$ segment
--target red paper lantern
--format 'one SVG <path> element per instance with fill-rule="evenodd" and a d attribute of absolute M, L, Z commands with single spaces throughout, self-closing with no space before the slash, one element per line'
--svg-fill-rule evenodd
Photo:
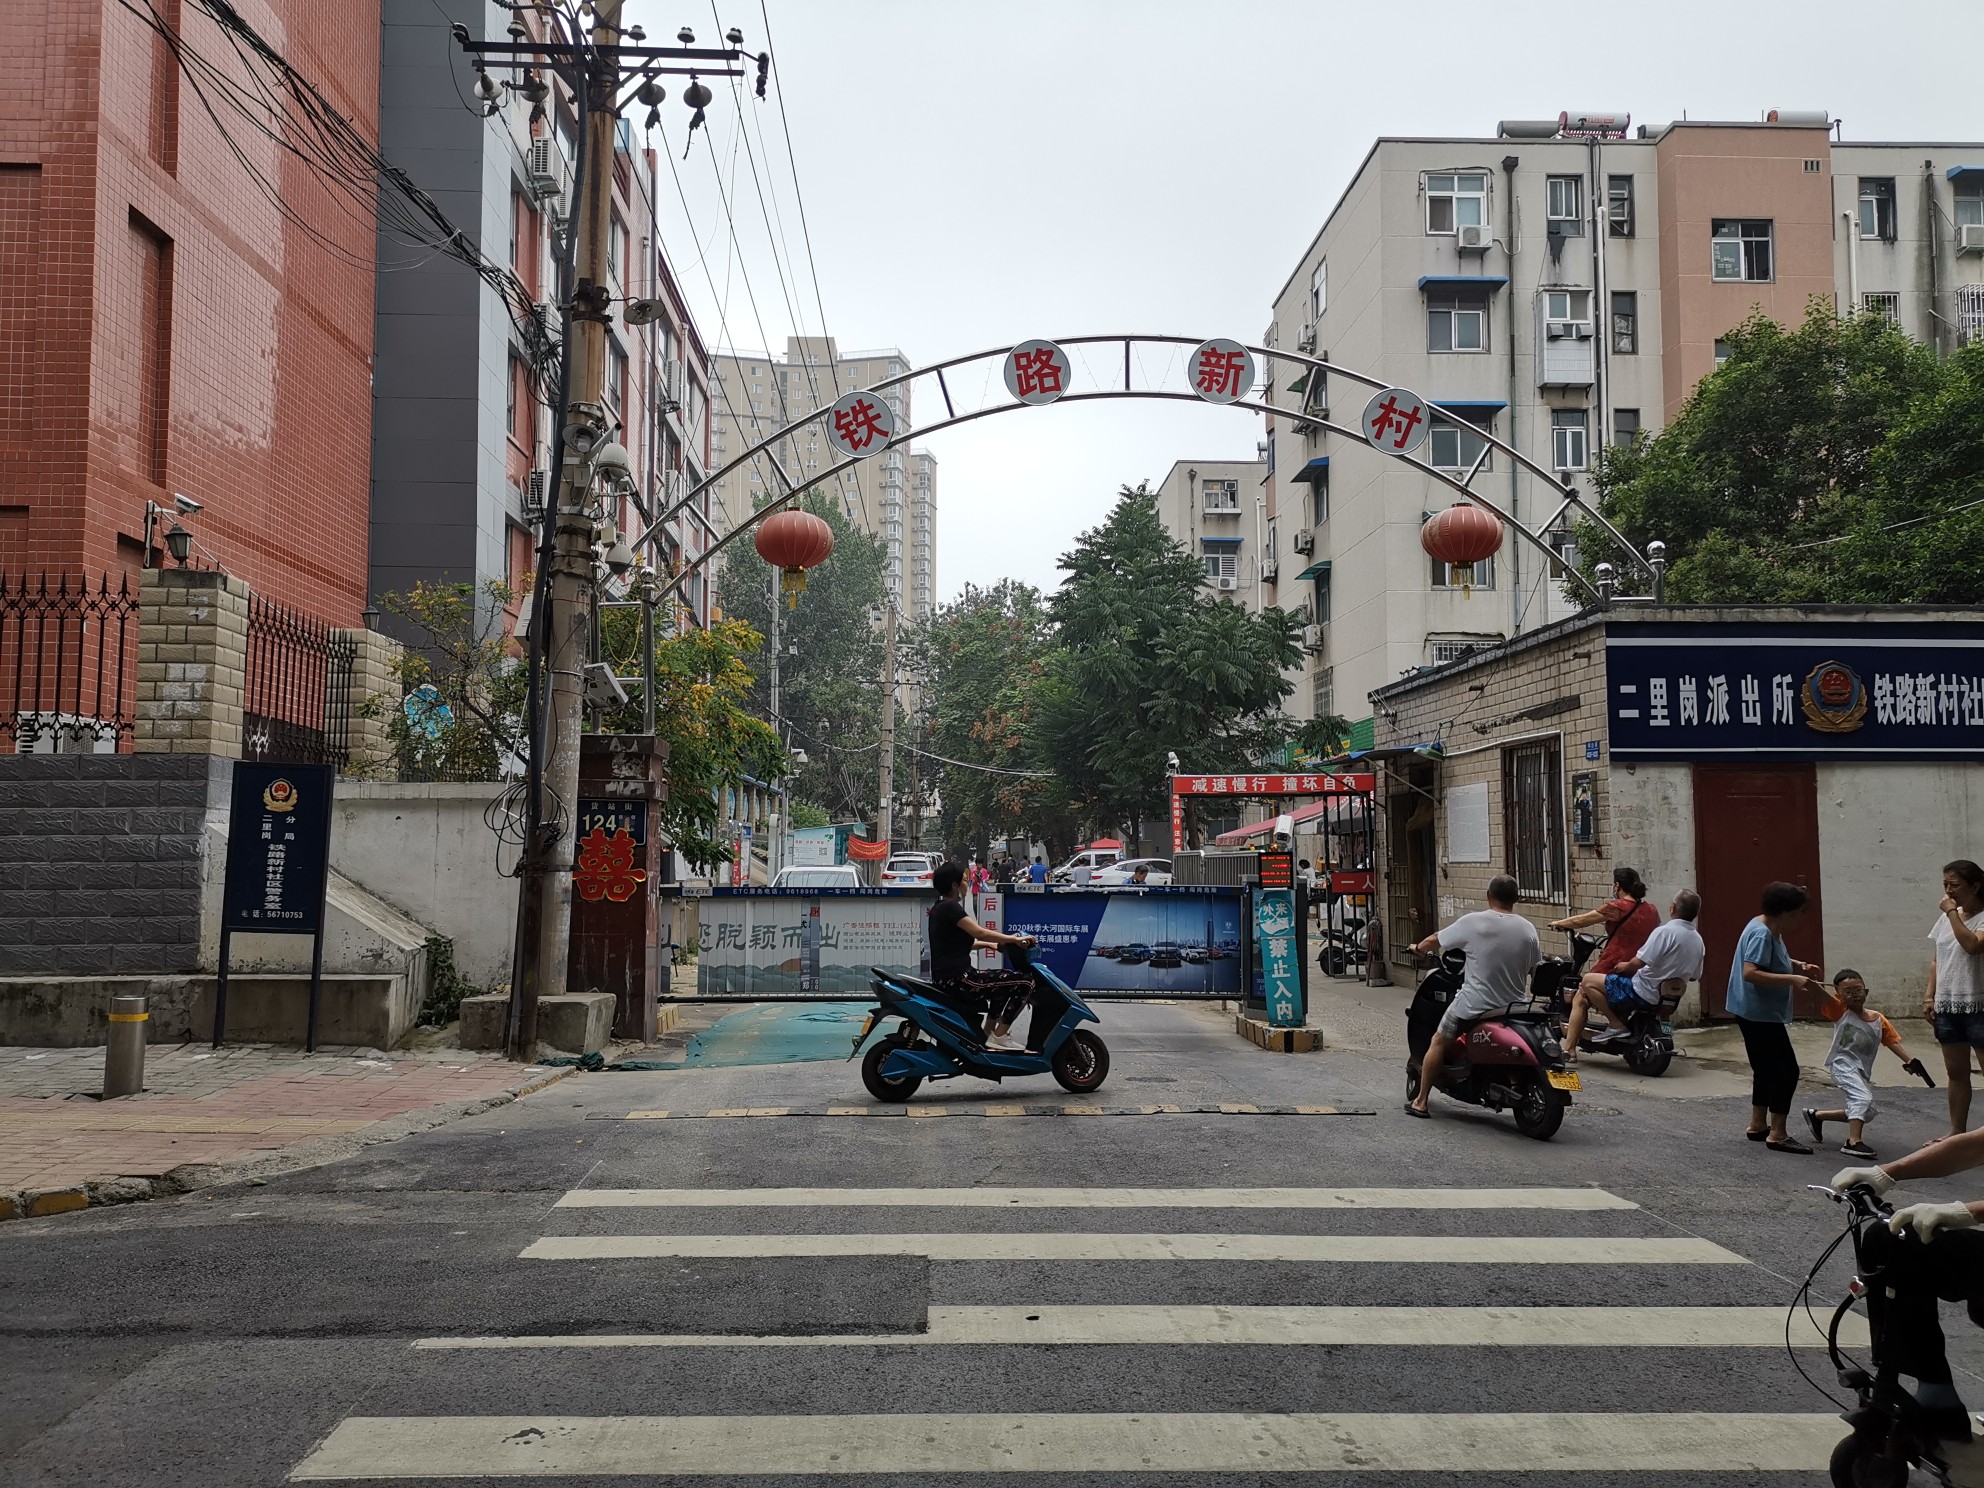
<path fill-rule="evenodd" d="M 1421 547 L 1434 559 L 1450 565 L 1456 570 L 1455 577 L 1465 591 L 1473 582 L 1473 566 L 1498 552 L 1503 540 L 1503 525 L 1496 516 L 1482 507 L 1469 503 L 1457 504 L 1426 519 L 1421 531 Z"/>
<path fill-rule="evenodd" d="M 806 570 L 823 562 L 834 550 L 834 538 L 831 526 L 818 516 L 801 510 L 787 509 L 772 516 L 759 525 L 753 540 L 760 557 L 781 570 L 781 586 L 790 607 L 796 606 L 798 594 L 806 588 Z"/>

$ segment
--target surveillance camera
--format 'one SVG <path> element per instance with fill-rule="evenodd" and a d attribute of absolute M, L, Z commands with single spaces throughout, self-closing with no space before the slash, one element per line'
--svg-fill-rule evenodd
<path fill-rule="evenodd" d="M 174 501 L 177 510 L 183 514 L 191 515 L 203 511 L 203 503 L 183 494 L 175 494 Z"/>
<path fill-rule="evenodd" d="M 631 328 L 647 324 L 658 318 L 662 310 L 661 300 L 633 298 L 626 301 L 622 313 L 623 323 Z"/>
<path fill-rule="evenodd" d="M 608 547 L 604 557 L 604 561 L 609 570 L 616 576 L 624 575 L 633 568 L 637 560 L 633 550 L 624 538 L 618 538 Z"/>
<path fill-rule="evenodd" d="M 1172 773 L 1176 774 L 1181 772 L 1181 764 L 1178 756 L 1175 751 L 1168 751 L 1166 758 L 1167 769 Z"/>
<path fill-rule="evenodd" d="M 616 441 L 610 441 L 598 449 L 593 458 L 594 471 L 597 476 L 630 475 L 630 463 L 628 453 L 624 446 Z"/>

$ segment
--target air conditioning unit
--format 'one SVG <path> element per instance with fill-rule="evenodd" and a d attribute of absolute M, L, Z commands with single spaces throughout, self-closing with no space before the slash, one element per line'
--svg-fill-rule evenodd
<path fill-rule="evenodd" d="M 1959 253 L 1984 253 L 1984 224 L 1967 224 L 1957 227 L 1957 248 Z"/>
<path fill-rule="evenodd" d="M 546 137 L 533 140 L 528 150 L 527 164 L 531 194 L 540 203 L 566 194 L 570 184 L 568 167 L 552 139 Z"/>
<path fill-rule="evenodd" d="M 1303 626 L 1301 642 L 1304 650 L 1314 653 L 1322 652 L 1325 645 L 1325 626 L 1318 624 L 1311 624 Z"/>
<path fill-rule="evenodd" d="M 1218 576 L 1215 581 L 1215 588 L 1221 592 L 1230 592 L 1237 591 L 1238 585 L 1238 577 L 1230 576 Z"/>
<path fill-rule="evenodd" d="M 1545 325 L 1546 338 L 1550 340 L 1559 340 L 1571 338 L 1574 323 L 1567 321 L 1547 321 Z"/>
<path fill-rule="evenodd" d="M 1275 582 L 1278 576 L 1278 565 L 1276 560 L 1272 558 L 1262 560 L 1260 567 L 1261 578 L 1265 582 Z"/>
<path fill-rule="evenodd" d="M 1304 323 L 1298 338 L 1298 350 L 1303 353 L 1314 354 L 1317 338 L 1317 327 L 1315 322 Z"/>
<path fill-rule="evenodd" d="M 1457 245 L 1460 252 L 1467 253 L 1471 252 L 1484 253 L 1492 246 L 1492 228 L 1486 224 L 1464 224 L 1457 227 Z"/>
<path fill-rule="evenodd" d="M 1309 555 L 1314 553 L 1315 547 L 1315 535 L 1313 529 L 1298 529 L 1292 536 L 1292 550 L 1298 554 Z"/>
<path fill-rule="evenodd" d="M 1591 322 L 1574 322 L 1571 326 L 1571 331 L 1574 339 L 1583 340 L 1593 339 L 1594 328 Z"/>
<path fill-rule="evenodd" d="M 521 493 L 521 506 L 526 520 L 533 522 L 540 520 L 545 513 L 548 487 L 548 471 L 534 468 L 529 474 Z"/>

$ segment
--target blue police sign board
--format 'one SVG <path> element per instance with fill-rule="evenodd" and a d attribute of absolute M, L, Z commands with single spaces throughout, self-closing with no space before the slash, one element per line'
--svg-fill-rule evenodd
<path fill-rule="evenodd" d="M 1606 644 L 1609 751 L 1614 759 L 1900 760 L 1984 759 L 1984 623 L 1933 622 L 1722 624 L 1609 622 Z"/>
<path fill-rule="evenodd" d="M 334 771 L 329 765 L 292 763 L 274 764 L 242 761 L 234 765 L 223 897 L 219 975 L 216 995 L 214 1041 L 217 1048 L 223 1039 L 231 936 L 238 932 L 311 935 L 315 941 L 305 1048 L 313 1048 L 322 976 L 322 955 Z"/>

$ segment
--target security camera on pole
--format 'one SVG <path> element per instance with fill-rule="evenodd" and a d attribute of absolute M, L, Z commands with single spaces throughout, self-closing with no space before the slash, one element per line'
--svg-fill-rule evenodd
<path fill-rule="evenodd" d="M 564 327 L 563 407 L 554 426 L 555 497 L 545 521 L 532 606 L 525 846 L 508 1035 L 509 1057 L 526 1061 L 536 1052 L 538 1000 L 566 991 L 574 859 L 572 815 L 578 796 L 586 666 L 586 602 L 599 573 L 594 558 L 600 496 L 627 479 L 628 459 L 604 406 L 611 299 L 607 284 L 613 160 L 620 111 L 630 104 L 645 105 L 650 128 L 666 95 L 662 75 L 688 75 L 682 98 L 696 130 L 714 96 L 702 77 L 743 77 L 742 32 L 731 28 L 721 49 L 694 47 L 694 33 L 685 27 L 673 48 L 647 47 L 641 27 L 620 25 L 624 0 L 595 0 L 589 35 L 556 7 L 529 7 L 545 35 L 533 36 L 521 6 L 513 8 L 508 42 L 476 41 L 462 24 L 452 29 L 476 71 L 475 91 L 487 113 L 499 111 L 506 87 L 530 102 L 536 119 L 550 95 L 545 73 L 564 81 L 578 111 L 581 135 L 573 183 L 574 226 L 560 278 Z M 607 537 L 606 563 L 619 573 L 632 568 L 637 558 L 617 532 Z M 756 55 L 756 95 L 763 98 L 771 58 Z M 652 318 L 652 308 L 635 301 L 628 322 Z"/>

